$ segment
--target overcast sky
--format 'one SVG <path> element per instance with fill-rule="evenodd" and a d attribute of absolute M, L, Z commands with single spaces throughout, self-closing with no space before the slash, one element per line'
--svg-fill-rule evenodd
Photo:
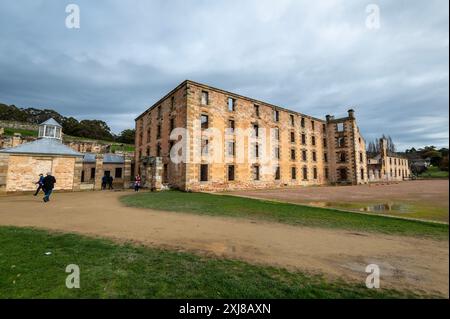
<path fill-rule="evenodd" d="M 25 107 L 53 108 L 64 115 L 84 119 L 103 119 L 117 133 L 126 128 L 134 128 L 134 118 L 185 79 L 190 79 L 322 118 L 328 113 L 343 117 L 349 107 L 355 108 L 358 123 L 365 138 L 370 140 L 384 133 L 391 135 L 400 150 L 427 145 L 448 146 L 449 134 L 448 112 L 449 96 L 449 0 L 398 0 L 378 1 L 322 0 L 318 1 L 284 0 L 129 0 L 125 1 L 59 0 L 0 0 L 0 102 Z M 64 8 L 71 3 L 77 4 L 81 10 L 80 29 L 67 29 L 65 22 L 67 14 Z M 380 28 L 368 28 L 366 20 L 374 11 L 366 13 L 366 6 L 373 3 L 379 6 Z"/>

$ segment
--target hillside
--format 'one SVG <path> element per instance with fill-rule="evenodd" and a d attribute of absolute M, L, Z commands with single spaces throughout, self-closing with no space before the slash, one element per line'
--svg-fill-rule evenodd
<path fill-rule="evenodd" d="M 134 144 L 134 130 L 125 130 L 118 135 L 112 134 L 110 127 L 103 121 L 94 119 L 92 120 L 83 120 L 79 121 L 73 117 L 66 117 L 54 110 L 50 109 L 25 108 L 21 108 L 14 105 L 7 105 L 0 102 L 0 121 L 14 121 L 32 124 L 38 124 L 43 122 L 50 118 L 53 118 L 63 126 L 63 132 L 67 135 L 98 140 L 123 143 L 128 144 Z"/>

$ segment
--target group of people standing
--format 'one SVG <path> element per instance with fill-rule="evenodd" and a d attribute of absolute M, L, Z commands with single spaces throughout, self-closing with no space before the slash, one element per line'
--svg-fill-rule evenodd
<path fill-rule="evenodd" d="M 37 196 L 42 189 L 44 193 L 43 201 L 46 202 L 50 201 L 50 197 L 53 191 L 56 181 L 55 177 L 51 175 L 51 172 L 48 172 L 44 178 L 44 174 L 39 174 L 39 180 L 34 184 L 38 185 L 38 186 L 33 196 Z M 106 175 L 102 177 L 102 190 L 106 189 L 107 185 L 109 189 L 113 189 L 113 177 Z M 141 189 L 141 179 L 140 175 L 136 175 L 134 181 L 134 191 L 137 192 Z"/>
<path fill-rule="evenodd" d="M 112 190 L 113 188 L 113 180 L 114 180 L 112 176 L 110 175 L 104 175 L 102 178 L 102 190 L 105 190 L 108 184 L 108 189 Z"/>
<path fill-rule="evenodd" d="M 50 201 L 50 195 L 52 194 L 56 181 L 55 177 L 51 175 L 51 172 L 48 172 L 45 177 L 41 173 L 39 176 L 39 180 L 34 184 L 38 185 L 38 187 L 34 195 L 36 197 L 41 189 L 44 193 L 43 201 L 46 202 Z"/>

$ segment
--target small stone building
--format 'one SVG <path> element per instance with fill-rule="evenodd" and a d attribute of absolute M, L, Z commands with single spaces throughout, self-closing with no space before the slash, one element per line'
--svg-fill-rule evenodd
<path fill-rule="evenodd" d="M 0 193 L 5 193 L 21 191 L 32 191 L 36 189 L 35 183 L 38 179 L 40 173 L 45 174 L 50 171 L 55 177 L 57 181 L 55 186 L 55 190 L 73 191 L 80 189 L 80 185 L 83 154 L 75 151 L 62 143 L 62 126 L 53 119 L 50 119 L 39 125 L 38 139 L 32 142 L 21 144 L 17 146 L 0 150 Z"/>
<path fill-rule="evenodd" d="M 130 187 L 131 179 L 131 166 L 132 160 L 130 157 L 120 154 L 114 154 L 110 153 L 106 154 L 100 154 L 86 153 L 83 158 L 83 164 L 81 174 L 81 190 L 97 189 L 95 190 L 101 189 L 102 176 L 113 176 L 113 188 L 126 188 Z"/>

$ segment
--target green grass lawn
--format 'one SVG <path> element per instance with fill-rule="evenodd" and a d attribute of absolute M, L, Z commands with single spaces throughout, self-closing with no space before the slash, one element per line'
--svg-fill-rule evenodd
<path fill-rule="evenodd" d="M 16 133 L 20 133 L 22 136 L 26 137 L 30 136 L 33 137 L 37 137 L 38 135 L 38 131 L 21 129 L 5 128 L 4 130 L 4 134 L 7 136 L 12 136 Z"/>
<path fill-rule="evenodd" d="M 111 152 L 113 152 L 113 153 L 117 151 L 128 152 L 134 152 L 135 148 L 134 145 L 124 144 L 114 144 L 112 145 L 111 146 Z"/>
<path fill-rule="evenodd" d="M 419 176 L 422 178 L 449 178 L 449 172 L 447 171 L 443 171 L 438 167 L 429 167 L 426 172 L 423 173 Z"/>
<path fill-rule="evenodd" d="M 385 289 L 366 289 L 364 282 L 358 283 L 325 280 L 322 276 L 290 271 L 272 267 L 253 265 L 239 261 L 202 257 L 196 255 L 129 245 L 120 245 L 106 240 L 96 239 L 70 234 L 58 234 L 26 228 L 0 227 L 0 298 L 393 298 L 436 297 L 440 296 L 421 296 L 410 292 Z M 68 289 L 65 285 L 66 276 L 65 269 L 68 264 L 77 264 L 80 268 L 80 289 Z M 49 251 L 53 254 L 45 255 Z"/>
<path fill-rule="evenodd" d="M 438 239 L 448 239 L 449 229 L 448 225 L 370 215 L 361 214 L 336 210 L 305 206 L 223 195 L 217 195 L 202 193 L 186 193 L 175 191 L 153 192 L 148 192 L 125 196 L 120 199 L 125 205 L 139 207 L 178 212 L 192 213 L 204 215 L 238 217 L 264 220 L 304 226 L 335 228 L 358 231 L 377 232 L 389 234 L 426 237 Z"/>

